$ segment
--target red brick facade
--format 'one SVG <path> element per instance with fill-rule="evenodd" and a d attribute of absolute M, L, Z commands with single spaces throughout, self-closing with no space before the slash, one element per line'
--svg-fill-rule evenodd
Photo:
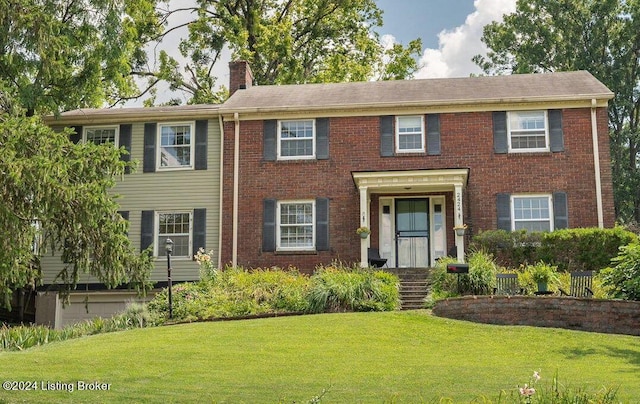
<path fill-rule="evenodd" d="M 360 242 L 354 230 L 359 226 L 360 197 L 351 173 L 360 171 L 417 170 L 467 168 L 469 172 L 467 185 L 464 191 L 464 222 L 470 225 L 470 233 L 497 228 L 496 195 L 500 193 L 532 193 L 549 194 L 559 191 L 566 192 L 569 227 L 592 227 L 598 225 L 591 125 L 591 110 L 587 108 L 562 109 L 562 125 L 565 151 L 559 152 L 495 154 L 494 150 L 492 112 L 441 113 L 440 118 L 441 153 L 437 155 L 418 154 L 384 157 L 380 153 L 380 116 L 329 117 L 329 158 L 325 160 L 267 161 L 263 159 L 263 120 L 239 121 L 239 191 L 237 263 L 246 267 L 295 266 L 307 271 L 337 259 L 349 263 L 360 261 Z M 329 217 L 330 250 L 313 253 L 262 252 L 263 199 L 268 198 L 283 200 L 313 199 L 319 197 L 329 198 Z M 232 120 L 224 122 L 224 187 L 222 243 L 222 263 L 232 261 L 233 207 L 233 192 L 235 124 Z M 606 108 L 597 108 L 597 114 L 604 217 L 604 227 L 614 226 L 613 198 Z M 446 198 L 447 245 L 453 247 L 453 192 L 442 193 Z M 378 194 L 371 197 L 371 229 L 378 227 Z M 378 246 L 377 232 L 371 234 L 371 246 Z M 320 113 L 316 118 L 327 118 Z"/>

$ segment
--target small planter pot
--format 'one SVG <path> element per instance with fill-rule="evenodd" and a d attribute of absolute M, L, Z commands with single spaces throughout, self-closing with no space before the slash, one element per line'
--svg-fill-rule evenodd
<path fill-rule="evenodd" d="M 359 233 L 360 238 L 362 239 L 366 239 L 369 235 L 371 233 L 361 232 L 363 233 Z"/>
<path fill-rule="evenodd" d="M 547 292 L 548 290 L 548 283 L 546 282 L 539 282 L 537 283 L 538 287 L 538 291 L 541 292 Z"/>

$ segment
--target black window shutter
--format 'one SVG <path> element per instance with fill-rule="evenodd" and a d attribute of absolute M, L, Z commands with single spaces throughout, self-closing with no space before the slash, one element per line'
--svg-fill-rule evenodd
<path fill-rule="evenodd" d="M 192 251 L 192 255 L 196 255 L 200 247 L 206 250 L 206 209 L 202 209 L 194 209 L 193 214 L 193 234 Z"/>
<path fill-rule="evenodd" d="M 155 172 L 156 166 L 156 155 L 157 123 L 144 123 L 144 139 L 143 172 Z"/>
<path fill-rule="evenodd" d="M 425 116 L 427 127 L 427 155 L 440 155 L 441 153 L 440 118 L 439 114 L 429 114 Z"/>
<path fill-rule="evenodd" d="M 380 116 L 380 155 L 383 157 L 394 156 L 394 116 Z"/>
<path fill-rule="evenodd" d="M 316 120 L 316 158 L 320 160 L 325 160 L 329 158 L 329 118 L 320 118 Z"/>
<path fill-rule="evenodd" d="M 75 131 L 75 133 L 70 135 L 69 138 L 72 142 L 76 144 L 81 142 L 83 135 L 83 127 L 81 126 L 72 126 L 74 127 L 70 127 Z"/>
<path fill-rule="evenodd" d="M 277 137 L 277 120 L 265 120 L 263 126 L 263 159 L 266 161 L 275 161 L 277 157 L 277 147 L 276 143 Z"/>
<path fill-rule="evenodd" d="M 554 192 L 552 197 L 553 197 L 554 224 L 554 229 L 564 229 L 568 228 L 568 209 L 567 194 L 564 192 Z"/>
<path fill-rule="evenodd" d="M 502 230 L 511 231 L 511 217 L 510 194 L 500 193 L 502 194 L 497 194 L 496 202 L 497 214 L 497 229 Z"/>
<path fill-rule="evenodd" d="M 493 113 L 493 126 L 494 148 L 494 152 L 499 154 L 503 154 L 508 152 L 508 145 L 507 120 L 507 115 L 505 111 L 497 111 Z"/>
<path fill-rule="evenodd" d="M 121 124 L 119 130 L 119 146 L 125 148 L 128 154 L 121 154 L 121 160 L 127 163 L 131 161 L 131 153 L 132 131 L 132 124 Z M 125 174 L 129 174 L 131 170 L 128 165 L 125 169 Z"/>
<path fill-rule="evenodd" d="M 155 214 L 153 210 L 146 210 L 142 211 L 141 220 L 141 239 L 140 250 L 142 251 L 152 245 L 154 241 L 154 218 Z"/>
<path fill-rule="evenodd" d="M 268 252 L 275 251 L 276 247 L 276 207 L 277 203 L 276 199 L 265 199 L 263 202 L 263 232 L 262 251 L 266 251 Z"/>
<path fill-rule="evenodd" d="M 329 198 L 316 198 L 316 251 L 327 251 L 330 249 L 329 242 Z"/>
<path fill-rule="evenodd" d="M 550 150 L 553 152 L 560 152 L 564 151 L 563 131 L 562 126 L 562 110 L 558 109 L 553 110 L 548 110 L 549 133 L 550 141 Z"/>
<path fill-rule="evenodd" d="M 207 150 L 208 142 L 208 120 L 197 120 L 195 123 L 195 164 L 194 166 L 195 170 L 207 170 L 207 160 L 208 154 Z"/>

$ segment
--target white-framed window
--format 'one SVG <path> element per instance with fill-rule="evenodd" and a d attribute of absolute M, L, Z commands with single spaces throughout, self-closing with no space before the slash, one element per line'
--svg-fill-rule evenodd
<path fill-rule="evenodd" d="M 173 241 L 173 257 L 185 257 L 190 258 L 192 250 L 192 233 L 193 213 L 190 211 L 178 211 L 174 212 L 156 211 L 155 248 L 155 256 L 164 256 L 165 252 L 164 248 L 167 237 Z"/>
<path fill-rule="evenodd" d="M 113 144 L 117 148 L 119 145 L 119 126 L 96 126 L 94 127 L 85 127 L 83 131 L 83 142 L 90 142 L 94 143 L 98 145 L 109 143 Z"/>
<path fill-rule="evenodd" d="M 512 222 L 512 230 L 519 230 L 524 229 L 529 232 L 540 231 L 553 231 L 553 214 L 552 199 L 551 195 L 515 195 L 511 196 Z"/>
<path fill-rule="evenodd" d="M 279 201 L 277 205 L 277 244 L 276 249 L 286 251 L 313 250 L 315 247 L 315 201 Z"/>
<path fill-rule="evenodd" d="M 283 160 L 292 159 L 311 159 L 315 158 L 315 120 L 309 119 L 307 120 L 284 120 L 278 122 L 278 133 L 277 146 L 278 158 Z"/>
<path fill-rule="evenodd" d="M 158 165 L 157 169 L 189 169 L 193 168 L 194 156 L 195 151 L 194 142 L 194 122 L 181 123 L 162 123 L 158 124 L 158 155 L 156 160 Z"/>
<path fill-rule="evenodd" d="M 549 140 L 548 119 L 546 110 L 539 110 L 535 111 L 509 111 L 507 120 L 508 130 L 509 151 L 514 152 L 530 152 L 549 151 Z"/>
<path fill-rule="evenodd" d="M 424 121 L 423 116 L 396 116 L 396 143 L 396 153 L 411 152 L 424 152 L 425 150 Z"/>

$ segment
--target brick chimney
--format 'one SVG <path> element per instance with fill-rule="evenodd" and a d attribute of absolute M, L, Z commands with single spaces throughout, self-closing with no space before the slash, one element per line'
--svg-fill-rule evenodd
<path fill-rule="evenodd" d="M 229 92 L 230 97 L 238 90 L 247 89 L 251 87 L 253 83 L 253 77 L 251 69 L 247 61 L 241 60 L 236 61 L 231 61 L 229 64 L 230 77 Z"/>

